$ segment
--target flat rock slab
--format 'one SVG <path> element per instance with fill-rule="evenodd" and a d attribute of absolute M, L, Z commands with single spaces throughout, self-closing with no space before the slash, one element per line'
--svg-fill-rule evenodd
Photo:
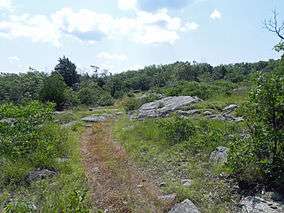
<path fill-rule="evenodd" d="M 147 103 L 141 106 L 138 111 L 138 119 L 142 119 L 148 117 L 157 117 L 164 116 L 183 107 L 191 104 L 196 103 L 201 101 L 202 100 L 197 97 L 185 96 L 175 96 L 171 97 L 167 97 L 153 102 Z"/>
<path fill-rule="evenodd" d="M 282 213 L 284 212 L 284 208 L 283 204 L 278 203 L 273 201 L 268 201 L 262 198 L 255 196 L 250 196 L 242 199 L 240 203 L 241 207 L 241 213 Z"/>
<path fill-rule="evenodd" d="M 75 126 L 78 122 L 79 121 L 72 121 L 67 123 L 63 124 L 62 123 L 62 127 L 68 128 L 71 127 Z"/>
<path fill-rule="evenodd" d="M 106 121 L 112 117 L 112 115 L 106 114 L 104 115 L 93 115 L 82 118 L 81 120 L 85 122 L 92 122 L 90 123 L 102 122 Z"/>
<path fill-rule="evenodd" d="M 169 212 L 170 213 L 200 213 L 200 212 L 196 206 L 195 206 L 193 202 L 188 199 L 187 199 L 182 202 L 175 205 Z"/>

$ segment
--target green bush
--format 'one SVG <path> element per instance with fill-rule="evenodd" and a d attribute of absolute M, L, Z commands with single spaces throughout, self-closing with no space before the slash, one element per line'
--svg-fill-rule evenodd
<path fill-rule="evenodd" d="M 240 181 L 259 183 L 266 183 L 269 185 L 280 186 L 284 187 L 284 145 L 283 143 L 284 135 L 284 81 L 283 74 L 274 72 L 275 73 L 258 74 L 254 80 L 254 85 L 250 95 L 249 102 L 242 107 L 242 112 L 246 118 L 247 126 L 249 127 L 251 138 L 238 141 L 232 145 L 232 150 L 233 150 L 230 161 L 233 172 L 238 176 Z M 247 178 L 248 174 L 251 178 Z"/>
<path fill-rule="evenodd" d="M 79 98 L 82 104 L 88 105 L 91 106 L 108 106 L 112 105 L 114 101 L 110 94 L 110 93 L 105 90 L 104 90 L 95 83 L 91 82 L 86 82 L 86 83 L 82 85 L 79 91 Z"/>
<path fill-rule="evenodd" d="M 56 158 L 62 156 L 64 150 L 65 134 L 58 125 L 54 124 L 52 114 L 54 106 L 52 104 L 46 105 L 36 101 L 19 106 L 11 104 L 5 104 L 0 106 L 0 159 L 2 159 L 1 167 L 0 169 L 3 176 L 1 176 L 2 181 L 14 182 L 20 179 L 30 168 L 49 167 L 54 167 Z M 16 167 L 19 169 L 13 169 L 20 161 L 22 166 Z"/>
<path fill-rule="evenodd" d="M 64 92 L 67 87 L 67 86 L 64 81 L 63 77 L 59 74 L 55 73 L 54 72 L 51 76 L 47 77 L 44 83 L 43 87 L 40 92 L 40 99 L 43 101 L 48 102 L 52 102 L 56 103 L 56 107 L 59 109 L 61 109 L 62 108 L 64 104 L 66 99 L 64 93 Z"/>
<path fill-rule="evenodd" d="M 195 133 L 196 129 L 194 125 L 190 120 L 181 117 L 176 116 L 168 118 L 157 121 L 161 131 L 161 137 L 165 138 L 170 144 L 174 144 L 186 141 L 190 139 Z"/>

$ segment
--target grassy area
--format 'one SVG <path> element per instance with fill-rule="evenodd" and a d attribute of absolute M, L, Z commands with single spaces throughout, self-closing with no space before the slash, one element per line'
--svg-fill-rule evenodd
<path fill-rule="evenodd" d="M 201 119 L 187 120 L 196 127 L 195 131 L 188 140 L 181 141 L 177 143 L 173 143 L 167 138 L 163 136 L 164 133 L 159 124 L 165 119 L 138 121 L 129 121 L 126 117 L 119 120 L 115 125 L 115 129 L 114 133 L 116 137 L 131 155 L 135 161 L 153 173 L 154 176 L 159 177 L 157 181 L 166 182 L 166 184 L 163 188 L 164 192 L 169 193 L 176 193 L 179 202 L 187 198 L 191 199 L 200 209 L 203 212 L 230 212 L 234 207 L 234 200 L 238 199 L 232 191 L 232 185 L 221 175 L 226 176 L 227 167 L 219 168 L 211 165 L 209 161 L 209 154 L 218 146 L 229 146 L 231 141 L 230 138 L 237 137 L 237 134 L 241 131 L 240 124 L 236 124 L 228 122 L 205 120 Z M 192 183 L 191 187 L 181 185 L 181 179 L 190 179 Z"/>
<path fill-rule="evenodd" d="M 66 162 L 62 162 L 58 164 L 59 175 L 50 179 L 46 179 L 34 182 L 29 185 L 11 186 L 7 188 L 3 187 L 4 191 L 0 196 L 0 210 L 4 212 L 30 212 L 34 211 L 39 212 L 88 212 L 91 207 L 85 174 L 80 159 L 79 139 L 80 127 L 76 131 L 66 130 L 68 133 L 68 159 Z"/>
<path fill-rule="evenodd" d="M 0 146 L 7 152 L 1 152 L 0 159 L 0 169 L 1 173 L 0 180 L 0 212 L 88 212 L 91 208 L 88 189 L 85 174 L 80 157 L 80 148 L 79 137 L 83 128 L 80 123 L 69 129 L 61 127 L 53 122 L 51 109 L 39 103 L 35 102 L 24 106 L 18 106 L 8 105 L 1 108 L 2 115 L 7 118 L 11 117 L 15 119 L 15 124 L 12 125 L 4 123 L 0 123 L 1 136 L 3 140 Z M 50 169 L 58 173 L 54 177 L 33 181 L 27 181 L 27 174 L 37 169 Z M 10 147 L 10 141 L 14 141 Z M 33 113 L 32 117 L 28 116 Z"/>

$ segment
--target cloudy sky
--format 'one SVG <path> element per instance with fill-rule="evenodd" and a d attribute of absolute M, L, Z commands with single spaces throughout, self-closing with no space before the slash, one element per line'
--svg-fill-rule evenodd
<path fill-rule="evenodd" d="M 50 0 L 46 1 L 32 0 L 0 0 L 0 55 L 1 59 L 0 72 L 26 72 L 29 66 L 48 72 L 54 67 L 59 57 L 66 55 L 83 70 L 88 70 L 89 65 L 96 65 L 115 73 L 131 69 L 137 69 L 146 65 L 169 63 L 180 60 L 187 61 L 207 62 L 215 65 L 223 63 L 231 63 L 245 61 L 250 62 L 280 57 L 272 49 L 273 45 L 277 43 L 278 39 L 264 29 L 263 24 L 264 19 L 270 17 L 274 7 L 279 10 L 279 18 L 284 19 L 284 0 L 278 0 L 79 0 Z"/>

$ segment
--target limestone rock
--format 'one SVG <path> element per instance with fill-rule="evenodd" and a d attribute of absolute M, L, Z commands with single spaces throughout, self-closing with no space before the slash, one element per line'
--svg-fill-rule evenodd
<path fill-rule="evenodd" d="M 230 112 L 231 112 L 238 108 L 239 106 L 235 104 L 231 104 L 227 106 L 223 109 L 223 111 Z"/>
<path fill-rule="evenodd" d="M 26 178 L 26 179 L 29 183 L 32 182 L 48 178 L 50 178 L 57 175 L 58 173 L 57 171 L 46 169 L 39 169 L 29 172 Z"/>
<path fill-rule="evenodd" d="M 193 202 L 188 199 L 187 199 L 182 202 L 175 205 L 169 212 L 170 213 L 200 213 L 200 212 L 196 206 L 195 206 Z"/>
<path fill-rule="evenodd" d="M 102 115 L 92 115 L 82 118 L 81 120 L 85 122 L 89 122 L 93 123 L 98 122 L 103 122 L 110 119 L 113 116 L 108 114 L 104 114 Z"/>
<path fill-rule="evenodd" d="M 227 162 L 228 155 L 229 149 L 225 147 L 219 146 L 221 147 L 217 147 L 210 155 L 210 161 L 215 164 L 223 164 Z"/>
<path fill-rule="evenodd" d="M 264 199 L 260 197 L 254 196 L 249 196 L 243 198 L 240 203 L 241 207 L 241 213 L 282 213 L 284 212 L 284 208 L 283 204 L 278 203 L 273 201 L 269 201 Z"/>
<path fill-rule="evenodd" d="M 175 96 L 171 97 L 167 97 L 153 102 L 147 103 L 141 106 L 138 111 L 138 119 L 141 119 L 149 117 L 156 117 L 165 116 L 181 108 L 182 107 L 201 101 L 202 100 L 197 97 L 185 96 Z"/>

